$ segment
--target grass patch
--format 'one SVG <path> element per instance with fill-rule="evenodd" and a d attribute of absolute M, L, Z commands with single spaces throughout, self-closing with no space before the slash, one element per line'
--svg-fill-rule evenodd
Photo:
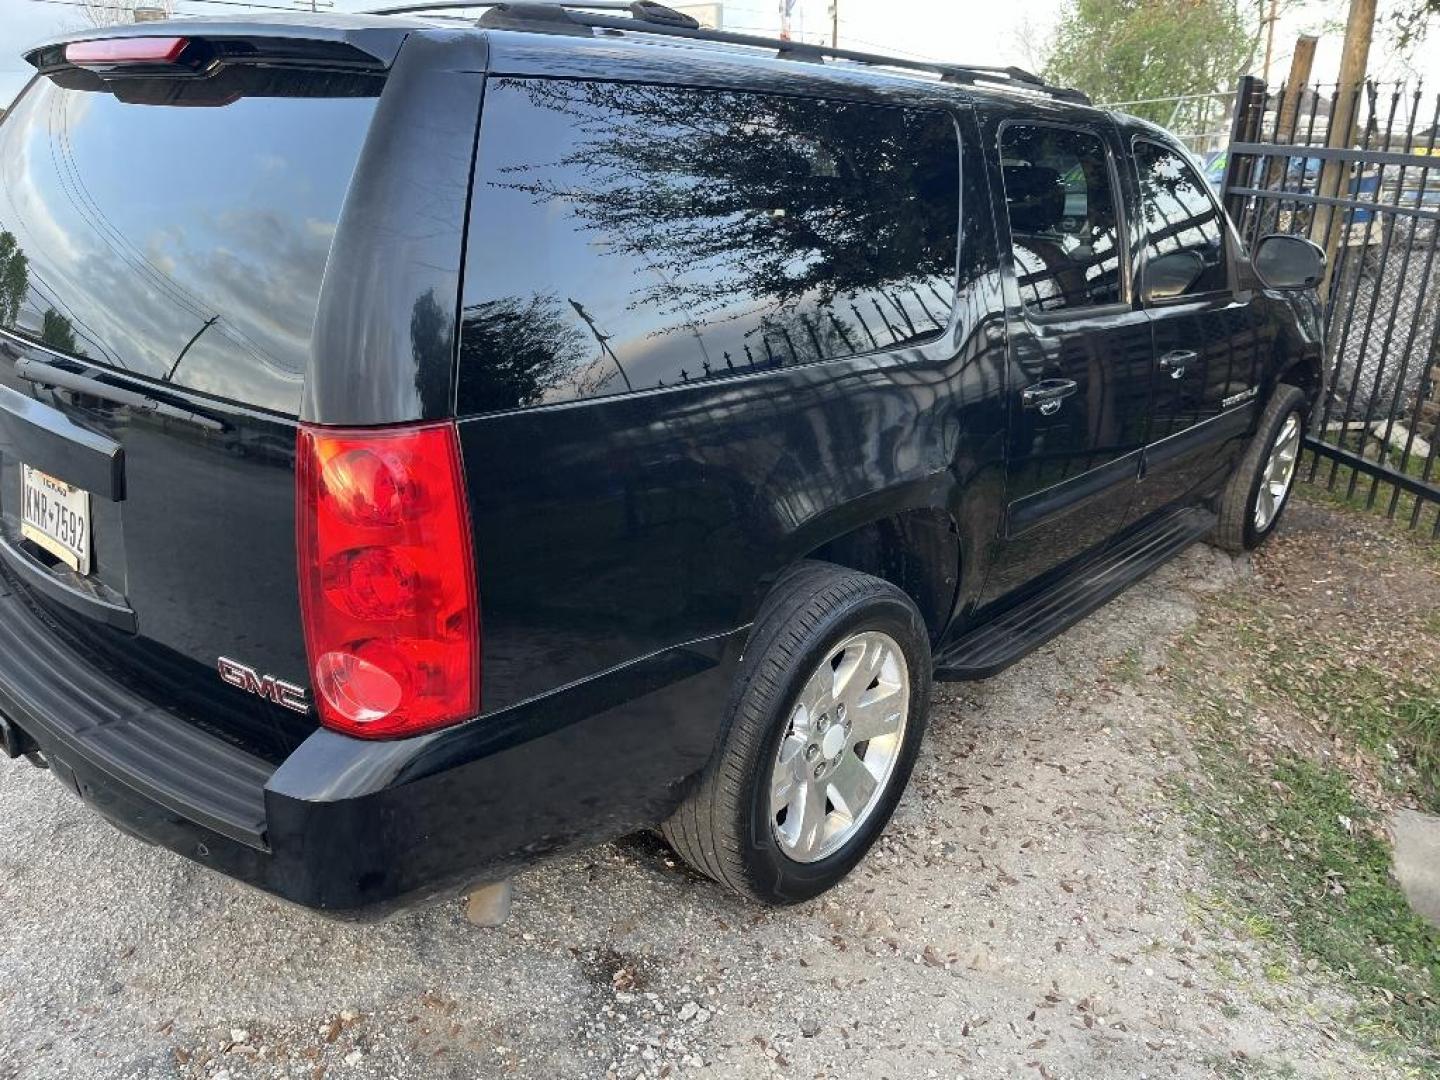
<path fill-rule="evenodd" d="M 1137 647 L 1131 646 L 1114 662 L 1113 673 L 1116 681 L 1128 685 L 1138 685 L 1143 681 L 1144 671 L 1141 650 Z"/>
<path fill-rule="evenodd" d="M 1353 648 L 1347 653 L 1335 639 L 1318 634 L 1296 637 L 1293 623 L 1275 619 L 1259 598 L 1243 593 L 1217 599 L 1216 607 L 1226 613 L 1225 636 L 1261 661 L 1249 666 L 1249 697 L 1290 710 L 1312 721 L 1323 733 L 1368 752 L 1391 791 L 1407 793 L 1424 807 L 1440 814 L 1440 664 L 1384 669 L 1357 657 Z M 1440 638 L 1440 613 L 1428 615 L 1419 633 Z M 1395 629 L 1395 634 L 1410 634 L 1406 629 Z"/>
<path fill-rule="evenodd" d="M 1216 737 L 1202 747 L 1202 758 L 1214 786 L 1209 798 L 1181 794 L 1196 828 L 1217 841 L 1228 865 L 1228 879 L 1250 914 L 1244 919 L 1253 937 L 1265 942 L 1274 933 L 1296 945 L 1302 953 L 1342 977 L 1359 998 L 1359 1012 L 1352 1024 L 1378 1046 L 1398 1050 L 1412 1048 L 1440 1060 L 1440 933 L 1413 913 L 1390 877 L 1390 854 L 1373 813 L 1353 796 L 1345 773 L 1287 753 L 1258 771 L 1240 746 Z M 1289 980 L 1289 969 L 1273 961 L 1263 972 L 1271 983 Z"/>
<path fill-rule="evenodd" d="M 1440 562 L 1440 542 L 1434 534 L 1440 517 L 1440 503 L 1430 499 L 1419 499 L 1410 493 L 1398 490 L 1388 482 L 1357 471 L 1330 459 L 1310 452 L 1303 457 L 1297 472 L 1297 492 L 1320 503 L 1344 510 L 1388 517 L 1405 529 L 1432 561 Z M 1433 471 L 1428 480 L 1423 476 L 1424 462 L 1412 459 L 1405 473 L 1440 486 L 1440 471 Z M 1399 470 L 1399 458 L 1389 463 Z"/>
<path fill-rule="evenodd" d="M 1286 1062 L 1273 1065 L 1265 1061 L 1244 1057 L 1212 1055 L 1204 1060 L 1215 1076 L 1223 1080 L 1291 1080 L 1298 1075 L 1293 1066 Z"/>
<path fill-rule="evenodd" d="M 1351 667 L 1320 662 L 1311 667 L 1268 667 L 1267 689 L 1290 702 L 1305 715 L 1313 716 L 1327 732 L 1347 739 L 1370 754 L 1392 790 L 1407 792 L 1428 809 L 1440 813 L 1440 686 L 1395 677 L 1372 667 Z"/>
<path fill-rule="evenodd" d="M 1266 568 L 1272 575 L 1268 585 L 1248 585 L 1209 599 L 1198 626 L 1171 650 L 1167 666 L 1177 693 L 1189 704 L 1191 743 L 1201 763 L 1201 778 L 1173 791 L 1196 833 L 1209 841 L 1218 863 L 1221 898 L 1206 902 L 1206 915 L 1258 947 L 1257 985 L 1281 986 L 1303 970 L 1330 972 L 1355 999 L 1353 1014 L 1333 1023 L 1337 1032 L 1385 1054 L 1398 1070 L 1440 1076 L 1440 931 L 1414 914 L 1392 877 L 1386 817 L 1394 805 L 1420 805 L 1440 813 L 1440 612 L 1416 605 L 1416 590 L 1435 580 L 1424 563 L 1440 556 L 1440 544 L 1387 544 L 1376 525 L 1336 521 L 1344 546 L 1313 532 L 1279 540 Z M 1368 482 L 1358 488 L 1362 510 Z M 1397 527 L 1391 535 L 1416 536 Z M 1341 482 L 1332 501 L 1346 494 Z"/>

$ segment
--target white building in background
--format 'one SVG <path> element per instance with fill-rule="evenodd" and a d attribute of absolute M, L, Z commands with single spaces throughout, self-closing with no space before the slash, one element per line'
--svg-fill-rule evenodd
<path fill-rule="evenodd" d="M 724 29 L 723 4 L 719 2 L 701 2 L 699 3 L 672 3 L 665 5 L 694 18 L 704 27 L 710 29 Z"/>

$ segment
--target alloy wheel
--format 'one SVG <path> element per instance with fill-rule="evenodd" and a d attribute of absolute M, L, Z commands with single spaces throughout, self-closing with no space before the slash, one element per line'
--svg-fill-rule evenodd
<path fill-rule="evenodd" d="M 1301 446 L 1301 421 L 1299 412 L 1291 412 L 1287 417 L 1273 445 L 1265 467 L 1255 504 L 1254 525 L 1257 533 L 1263 532 L 1271 526 L 1288 497 L 1294 478 Z"/>
<path fill-rule="evenodd" d="M 769 804 L 771 831 L 782 852 L 797 862 L 816 862 L 840 850 L 860 830 L 882 799 L 905 740 L 910 701 L 910 675 L 905 655 L 893 637 L 877 631 L 863 631 L 844 640 L 829 652 L 806 682 L 792 710 L 772 768 Z"/>

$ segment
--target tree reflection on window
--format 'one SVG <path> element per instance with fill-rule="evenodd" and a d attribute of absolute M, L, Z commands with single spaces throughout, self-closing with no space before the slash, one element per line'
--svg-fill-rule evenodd
<path fill-rule="evenodd" d="M 1179 251 L 1193 251 L 1201 257 L 1204 268 L 1184 291 L 1185 296 L 1226 289 L 1228 283 L 1220 210 L 1208 194 L 1204 182 L 1176 150 L 1144 140 L 1135 142 L 1135 156 L 1139 179 L 1147 252 L 1151 258 Z"/>
<path fill-rule="evenodd" d="M 467 265 L 462 337 L 461 406 L 467 411 L 485 411 L 676 384 L 907 346 L 931 340 L 947 327 L 953 302 L 959 193 L 955 123 L 944 113 L 809 98 L 615 83 L 496 79 L 487 92 Z M 499 351 L 518 334 L 530 341 L 524 350 Z"/>
<path fill-rule="evenodd" d="M 1022 299 L 1031 310 L 1046 312 L 1116 303 L 1120 298 L 1116 203 L 1104 142 L 1091 132 L 1046 126 L 1010 125 L 1001 134 L 1002 169 L 1012 240 L 1012 252 Z"/>

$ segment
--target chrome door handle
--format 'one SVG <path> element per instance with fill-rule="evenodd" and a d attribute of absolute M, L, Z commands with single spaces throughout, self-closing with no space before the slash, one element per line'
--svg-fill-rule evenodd
<path fill-rule="evenodd" d="M 1183 377 L 1188 364 L 1198 359 L 1198 354 L 1191 350 L 1173 350 L 1162 355 L 1158 361 L 1159 367 L 1163 370 L 1169 371 L 1172 379 L 1179 379 Z"/>
<path fill-rule="evenodd" d="M 1060 409 L 1063 399 L 1077 392 L 1079 386 L 1075 380 L 1063 379 L 1046 379 L 1023 389 L 1021 393 L 1022 408 L 1037 409 L 1044 417 L 1053 415 Z"/>

